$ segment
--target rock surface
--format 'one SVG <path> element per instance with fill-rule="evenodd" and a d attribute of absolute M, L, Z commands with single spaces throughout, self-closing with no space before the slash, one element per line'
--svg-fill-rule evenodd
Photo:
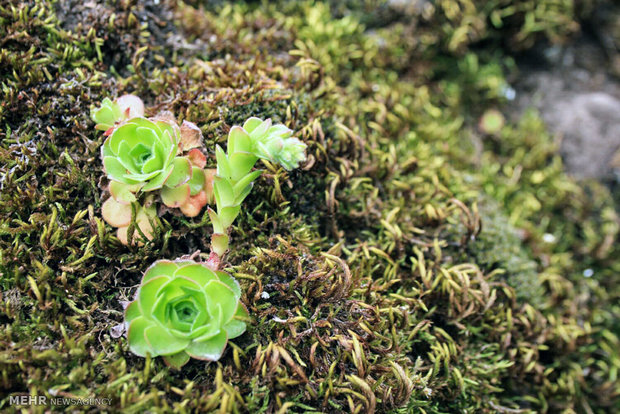
<path fill-rule="evenodd" d="M 519 113 L 532 106 L 538 109 L 551 130 L 558 135 L 561 141 L 561 152 L 568 172 L 579 178 L 589 178 L 606 179 L 619 176 L 620 170 L 619 156 L 620 144 L 620 85 L 617 80 L 606 73 L 606 65 L 604 53 L 591 39 L 583 39 L 575 45 L 565 49 L 555 47 L 546 49 L 521 66 L 521 80 L 517 85 L 517 106 Z"/>

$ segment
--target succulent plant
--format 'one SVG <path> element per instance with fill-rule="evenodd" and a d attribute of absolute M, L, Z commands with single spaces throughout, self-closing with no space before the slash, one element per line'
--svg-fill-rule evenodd
<path fill-rule="evenodd" d="M 95 110 L 91 111 L 91 117 L 96 124 L 95 128 L 101 130 L 106 131 L 114 126 L 116 122 L 123 118 L 123 114 L 121 109 L 119 105 L 112 101 L 108 98 L 105 98 L 102 102 L 101 106 Z"/>
<path fill-rule="evenodd" d="M 96 124 L 95 128 L 106 132 L 115 127 L 116 124 L 130 118 L 144 116 L 144 105 L 142 101 L 139 97 L 132 95 L 124 95 L 112 101 L 108 98 L 103 99 L 101 107 L 91 110 L 91 117 Z"/>
<path fill-rule="evenodd" d="M 105 130 L 106 139 L 102 147 L 102 158 L 106 174 L 110 182 L 108 188 L 111 197 L 105 201 L 102 211 L 103 218 L 111 225 L 118 228 L 117 235 L 124 245 L 134 239 L 128 232 L 133 228 L 139 230 L 146 239 L 152 239 L 152 223 L 157 214 L 152 193 L 157 193 L 166 207 L 179 209 L 185 216 L 192 217 L 197 216 L 205 205 L 215 199 L 217 210 L 208 210 L 214 229 L 211 246 L 214 256 L 213 268 L 218 269 L 219 259 L 228 249 L 228 229 L 239 214 L 241 204 L 251 190 L 254 181 L 262 172 L 252 170 L 256 162 L 261 159 L 280 165 L 287 170 L 296 169 L 305 158 L 306 145 L 292 135 L 292 130 L 281 124 L 273 124 L 270 119 L 264 120 L 254 117 L 248 119 L 243 126 L 233 126 L 229 131 L 227 152 L 218 145 L 216 149 L 217 170 L 205 169 L 206 158 L 201 130 L 191 122 L 184 121 L 179 128 L 171 112 L 162 112 L 152 118 L 144 118 L 144 105 L 139 97 L 131 95 L 125 95 L 113 101 L 106 98 L 101 107 L 93 110 L 91 114 L 97 129 Z M 135 214 L 135 226 L 131 226 L 131 214 Z"/>
<path fill-rule="evenodd" d="M 213 181 L 213 193 L 216 203 L 217 212 L 209 208 L 208 212 L 212 222 L 214 230 L 211 243 L 212 251 L 218 256 L 211 259 L 217 269 L 218 262 L 216 258 L 222 256 L 228 248 L 229 240 L 227 231 L 240 212 L 241 204 L 250 192 L 254 181 L 263 171 L 251 171 L 259 158 L 282 165 L 286 169 L 296 168 L 305 158 L 305 151 L 306 145 L 297 139 L 291 137 L 292 131 L 282 124 L 272 125 L 270 118 L 264 121 L 258 118 L 252 117 L 247 120 L 242 127 L 236 125 L 229 130 L 228 145 L 226 153 L 218 144 L 216 148 L 217 171 Z"/>
<path fill-rule="evenodd" d="M 185 120 L 179 128 L 173 115 L 169 112 L 160 112 L 156 117 L 144 118 L 144 104 L 138 96 L 124 95 L 114 101 L 106 98 L 101 107 L 93 110 L 90 116 L 95 120 L 97 129 L 105 130 L 106 139 L 101 150 L 105 172 L 110 181 L 108 188 L 111 197 L 106 200 L 102 209 L 102 215 L 109 224 L 118 228 L 117 237 L 126 245 L 132 238 L 128 234 L 131 212 L 135 210 L 137 229 L 148 239 L 152 239 L 153 229 L 151 223 L 157 215 L 155 194 L 160 196 L 162 202 L 169 208 L 179 208 L 184 215 L 191 217 L 198 215 L 202 209 L 212 198 L 212 184 L 213 170 L 205 169 L 206 159 L 202 133 L 196 125 Z"/>
<path fill-rule="evenodd" d="M 292 136 L 293 131 L 281 124 L 272 125 L 271 118 L 264 121 L 255 117 L 251 117 L 245 122 L 242 129 L 249 135 L 252 146 L 252 152 L 258 157 L 279 164 L 288 171 L 297 168 L 306 158 L 305 153 L 306 145 L 298 139 Z"/>
<path fill-rule="evenodd" d="M 162 121 L 153 121 L 141 117 L 133 118 L 114 130 L 104 143 L 102 149 L 102 156 L 105 170 L 109 179 L 118 183 L 118 190 L 124 190 L 134 186 L 144 191 L 160 190 L 166 182 L 174 187 L 187 181 L 191 174 L 191 166 L 188 159 L 183 157 L 176 157 L 178 151 L 179 135 L 178 126 Z M 129 196 L 129 202 L 135 201 L 135 197 Z"/>
<path fill-rule="evenodd" d="M 212 270 L 203 264 L 192 261 L 176 260 L 177 261 L 162 260 L 155 262 L 145 273 L 134 300 L 125 310 L 125 321 L 128 331 L 127 335 L 130 349 L 134 354 L 144 357 L 148 354 L 152 356 L 163 356 L 167 364 L 178 369 L 186 363 L 191 357 L 203 360 L 215 361 L 220 358 L 229 340 L 242 334 L 246 328 L 245 319 L 249 316 L 245 307 L 240 301 L 241 292 L 238 284 L 234 278 L 225 272 Z"/>

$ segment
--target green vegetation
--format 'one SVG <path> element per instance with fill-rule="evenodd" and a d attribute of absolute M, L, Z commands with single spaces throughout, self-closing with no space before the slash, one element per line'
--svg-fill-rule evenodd
<path fill-rule="evenodd" d="M 213 268 L 217 270 L 221 259 L 229 248 L 229 238 L 228 234 L 230 227 L 241 211 L 241 204 L 250 193 L 256 179 L 262 174 L 262 170 L 251 171 L 259 158 L 282 166 L 287 170 L 297 168 L 300 162 L 305 161 L 305 145 L 296 138 L 291 137 L 292 131 L 284 125 L 279 124 L 273 125 L 270 119 L 264 121 L 254 116 L 244 122 L 243 127 L 233 126 L 229 132 L 226 152 L 217 144 L 215 151 L 217 163 L 216 173 L 213 179 L 213 194 L 217 210 L 209 209 L 209 214 L 213 227 L 211 242 Z"/>
<path fill-rule="evenodd" d="M 185 120 L 179 128 L 172 113 L 162 112 L 150 119 L 144 118 L 144 105 L 141 99 L 133 95 L 124 95 L 113 102 L 106 98 L 100 107 L 91 111 L 91 117 L 96 124 L 94 128 L 104 130 L 106 138 L 101 149 L 101 156 L 106 176 L 110 180 L 107 189 L 111 196 L 101 206 L 102 216 L 108 224 L 118 228 L 117 237 L 124 245 L 134 242 L 134 228 L 147 241 L 153 239 L 153 223 L 157 215 L 156 203 L 160 201 L 169 209 L 178 208 L 187 217 L 196 217 L 209 200 L 212 190 L 212 174 L 210 170 L 205 170 L 206 158 L 201 130 L 194 124 Z"/>
<path fill-rule="evenodd" d="M 145 272 L 135 299 L 126 309 L 125 316 L 128 331 L 127 338 L 131 352 L 143 357 L 163 355 L 167 364 L 178 369 L 188 362 L 190 357 L 210 361 L 217 361 L 222 355 L 228 340 L 238 337 L 245 331 L 248 312 L 240 301 L 241 292 L 238 282 L 225 272 L 211 270 L 204 265 L 191 261 L 181 261 L 160 260 L 155 263 Z"/>
<path fill-rule="evenodd" d="M 113 398 L 110 411 L 333 412 L 493 413 L 498 412 L 613 412 L 619 407 L 620 329 L 618 216 L 608 189 L 595 182 L 577 183 L 564 174 L 554 139 L 534 112 L 487 134 L 477 126 L 481 115 L 491 109 L 506 110 L 506 79 L 515 66 L 507 53 L 528 48 L 537 40 L 561 41 L 578 29 L 577 17 L 596 3 L 547 0 L 492 1 L 444 0 L 396 10 L 381 0 L 332 2 L 285 1 L 228 5 L 217 1 L 205 9 L 199 2 L 111 1 L 100 4 L 34 0 L 0 3 L 0 322 L 0 409 L 11 411 L 9 395 Z M 145 270 L 156 260 L 209 251 L 212 225 L 206 208 L 194 217 L 156 211 L 150 242 L 124 245 L 100 217 L 104 201 L 100 149 L 105 139 L 88 115 L 104 100 L 131 93 L 145 99 L 147 117 L 166 110 L 200 127 L 207 154 L 205 168 L 216 168 L 215 145 L 224 143 L 231 128 L 254 116 L 284 124 L 307 146 L 308 160 L 292 172 L 261 159 L 263 169 L 231 229 L 230 249 L 221 266 L 240 282 L 241 301 L 249 312 L 246 332 L 231 342 L 217 363 L 191 359 L 180 372 L 167 367 L 162 358 L 135 357 L 125 337 L 116 338 L 113 327 L 123 322 L 123 303 L 132 298 Z"/>

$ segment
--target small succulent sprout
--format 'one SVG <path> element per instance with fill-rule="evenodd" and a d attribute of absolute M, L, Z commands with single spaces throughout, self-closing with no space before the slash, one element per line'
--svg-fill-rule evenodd
<path fill-rule="evenodd" d="M 161 260 L 156 262 L 146 271 L 134 300 L 125 310 L 125 321 L 128 331 L 128 339 L 130 351 L 139 356 L 163 356 L 165 362 L 170 366 L 179 369 L 192 358 L 210 361 L 218 361 L 222 355 L 229 339 L 236 338 L 245 332 L 248 315 L 246 308 L 240 300 L 241 292 L 237 281 L 225 272 L 211 270 L 203 264 L 192 261 L 176 260 L 177 261 Z"/>
<path fill-rule="evenodd" d="M 134 95 L 124 95 L 112 101 L 108 98 L 103 99 L 101 107 L 91 110 L 91 117 L 96 124 L 95 128 L 104 131 L 109 132 L 119 123 L 131 118 L 144 116 L 144 105 L 141 99 Z"/>
<path fill-rule="evenodd" d="M 255 117 L 247 119 L 243 126 L 243 130 L 249 135 L 253 153 L 260 158 L 279 164 L 284 168 L 289 171 L 298 167 L 300 163 L 305 161 L 306 157 L 305 153 L 306 145 L 298 139 L 292 136 L 293 131 L 281 124 L 272 125 L 271 118 L 264 121 Z"/>
<path fill-rule="evenodd" d="M 111 128 L 113 128 L 115 124 L 123 119 L 124 115 L 121 108 L 117 103 L 112 101 L 108 98 L 105 98 L 102 102 L 101 107 L 91 110 L 91 119 L 96 123 L 95 128 L 99 130 L 106 131 Z"/>

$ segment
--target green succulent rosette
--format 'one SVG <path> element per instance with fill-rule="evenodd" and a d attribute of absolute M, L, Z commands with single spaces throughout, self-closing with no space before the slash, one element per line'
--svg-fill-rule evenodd
<path fill-rule="evenodd" d="M 109 179 L 126 186 L 140 187 L 142 191 L 149 191 L 160 189 L 168 180 L 177 178 L 184 179 L 191 167 L 188 160 L 182 157 L 176 157 L 178 150 L 179 134 L 175 125 L 162 121 L 152 121 L 145 118 L 137 117 L 129 120 L 114 130 L 104 143 L 102 147 L 102 157 L 105 170 Z M 173 176 L 175 169 L 178 173 Z"/>
<path fill-rule="evenodd" d="M 128 327 L 128 339 L 130 350 L 138 356 L 163 356 L 167 364 L 176 368 L 183 366 L 191 357 L 203 360 L 215 361 L 220 358 L 229 340 L 242 334 L 246 328 L 245 320 L 249 315 L 240 300 L 241 292 L 238 284 L 233 277 L 222 271 L 214 271 L 202 264 L 191 261 L 178 261 L 160 260 L 153 264 L 145 273 L 135 299 L 125 310 L 125 321 Z"/>

